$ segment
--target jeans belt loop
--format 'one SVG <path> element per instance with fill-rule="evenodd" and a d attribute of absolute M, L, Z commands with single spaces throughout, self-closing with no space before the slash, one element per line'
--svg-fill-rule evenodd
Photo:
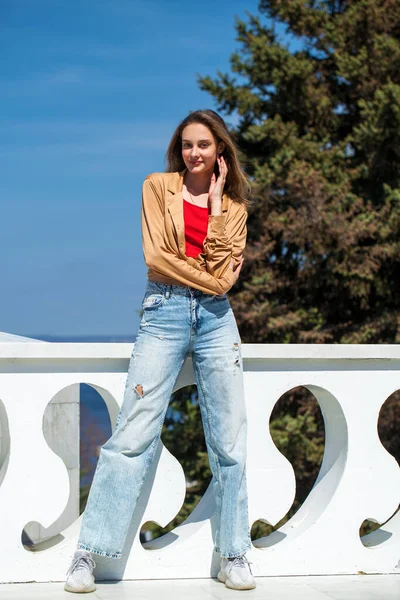
<path fill-rule="evenodd" d="M 167 288 L 165 295 L 166 299 L 169 299 L 171 292 L 171 287 L 170 284 Z"/>

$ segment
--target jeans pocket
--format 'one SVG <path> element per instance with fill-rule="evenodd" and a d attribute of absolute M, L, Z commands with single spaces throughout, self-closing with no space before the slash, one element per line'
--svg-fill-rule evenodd
<path fill-rule="evenodd" d="M 150 294 L 146 294 L 143 300 L 142 305 L 142 310 L 152 310 L 156 309 L 162 304 L 164 300 L 164 296 L 162 294 L 148 293 Z"/>
<path fill-rule="evenodd" d="M 215 300 L 220 301 L 228 300 L 228 297 L 226 293 L 218 295 L 216 295 L 214 296 Z"/>

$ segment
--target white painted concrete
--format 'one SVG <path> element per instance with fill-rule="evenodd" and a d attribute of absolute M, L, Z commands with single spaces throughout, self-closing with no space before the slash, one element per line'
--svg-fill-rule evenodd
<path fill-rule="evenodd" d="M 70 493 L 67 505 L 57 520 L 48 528 L 43 527 L 40 523 L 34 521 L 27 523 L 24 529 L 24 541 L 39 544 L 57 535 L 79 517 L 80 456 L 79 451 L 80 447 L 79 430 L 79 384 L 62 390 L 56 394 L 47 406 L 43 416 L 43 434 L 49 447 L 62 459 L 68 471 L 70 483 Z M 0 417 L 0 469 L 6 461 L 10 443 L 8 430 L 2 424 L 7 422 L 6 414 Z M 47 344 L 42 340 L 20 336 L 0 331 L 0 343 L 35 343 Z M 2 408 L 0 397 L 0 413 Z M 0 485 L 2 479 L 0 470 Z"/>
<path fill-rule="evenodd" d="M 5 332 L 0 332 L 0 343 L 9 342 L 19 343 L 24 342 L 40 342 L 44 343 L 43 341 L 38 339 L 21 336 Z"/>
<path fill-rule="evenodd" d="M 109 582 L 99 582 L 96 592 L 85 595 L 88 600 L 189 600 L 220 600 L 244 598 L 251 600 L 397 600 L 400 596 L 400 575 L 376 575 L 370 576 L 293 577 L 257 578 L 257 588 L 247 592 L 239 592 L 228 589 L 215 579 L 193 579 Z M 70 600 L 75 596 L 64 591 L 62 583 L 53 583 L 41 584 L 30 583 L 28 584 L 6 584 L 0 586 L 0 593 L 2 600 Z"/>
<path fill-rule="evenodd" d="M 42 544 L 47 540 L 57 535 L 73 523 L 79 516 L 80 463 L 80 429 L 79 425 L 80 407 L 80 384 L 75 384 L 59 391 L 48 404 L 43 415 L 43 435 L 47 444 L 52 451 L 63 460 L 68 473 L 70 493 L 66 506 L 59 518 L 46 528 L 37 522 L 28 523 L 25 527 L 25 533 L 34 544 Z"/>
<path fill-rule="evenodd" d="M 400 472 L 397 463 L 384 449 L 377 434 L 377 422 L 380 409 L 387 397 L 400 387 L 400 346 L 243 345 L 246 397 L 249 425 L 248 458 L 249 514 L 251 523 L 261 518 L 274 524 L 286 514 L 293 501 L 295 489 L 293 468 L 272 443 L 268 426 L 272 408 L 283 393 L 299 385 L 306 386 L 317 398 L 324 416 L 326 431 L 325 456 L 317 482 L 301 509 L 285 526 L 267 538 L 258 540 L 249 555 L 256 576 L 359 573 L 396 573 L 395 565 L 400 557 L 400 512 L 390 520 L 400 501 Z M 0 504 L 2 543 L 0 550 L 0 582 L 63 580 L 78 537 L 79 519 L 35 552 L 29 552 L 21 545 L 21 532 L 27 522 L 36 521 L 48 529 L 61 516 L 70 496 L 70 481 L 64 461 L 49 448 L 42 430 L 43 415 L 49 402 L 59 393 L 82 382 L 93 385 L 104 398 L 114 424 L 122 400 L 131 344 L 53 344 L 9 343 L 0 345 L 0 420 L 9 440 L 0 475 Z M 159 540 L 142 546 L 137 535 L 145 521 L 155 521 L 164 527 L 179 512 L 185 493 L 185 477 L 179 462 L 160 443 L 158 456 L 134 517 L 123 560 L 117 561 L 97 557 L 96 579 L 123 579 L 208 578 L 216 574 L 218 561 L 212 550 L 213 499 L 209 490 L 185 523 Z M 361 541 L 358 528 L 366 518 L 389 523 Z M 191 361 L 187 360 L 175 389 L 195 382 Z"/>

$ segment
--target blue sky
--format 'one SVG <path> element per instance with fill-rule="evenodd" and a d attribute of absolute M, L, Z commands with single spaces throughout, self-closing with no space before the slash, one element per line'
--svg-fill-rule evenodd
<path fill-rule="evenodd" d="M 138 316 L 146 280 L 146 270 L 142 256 L 140 222 L 141 184 L 149 172 L 164 170 L 164 155 L 170 137 L 177 124 L 191 109 L 217 107 L 213 98 L 198 88 L 197 74 L 216 76 L 217 70 L 229 71 L 229 57 L 238 46 L 234 27 L 235 15 L 246 19 L 246 11 L 256 14 L 258 1 L 252 0 L 186 2 L 171 0 L 2 0 L 0 10 L 2 120 L 0 124 L 0 147 L 2 174 L 0 181 L 1 217 L 0 253 L 1 261 L 0 330 L 28 336 L 135 336 L 139 322 Z"/>

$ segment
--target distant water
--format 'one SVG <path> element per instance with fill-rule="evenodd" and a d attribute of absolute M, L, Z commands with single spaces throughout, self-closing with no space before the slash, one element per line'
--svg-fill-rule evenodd
<path fill-rule="evenodd" d="M 91 483 L 97 463 L 98 455 L 100 447 L 107 441 L 111 435 L 112 431 L 108 410 L 104 401 L 100 395 L 92 386 L 82 383 L 80 385 L 80 448 L 81 470 L 81 484 L 84 485 Z"/>
<path fill-rule="evenodd" d="M 82 383 L 84 384 L 80 384 L 80 400 L 81 406 L 85 406 L 88 410 L 91 416 L 100 422 L 105 422 L 109 421 L 109 417 L 107 408 L 104 401 L 99 393 L 92 386 Z"/>

